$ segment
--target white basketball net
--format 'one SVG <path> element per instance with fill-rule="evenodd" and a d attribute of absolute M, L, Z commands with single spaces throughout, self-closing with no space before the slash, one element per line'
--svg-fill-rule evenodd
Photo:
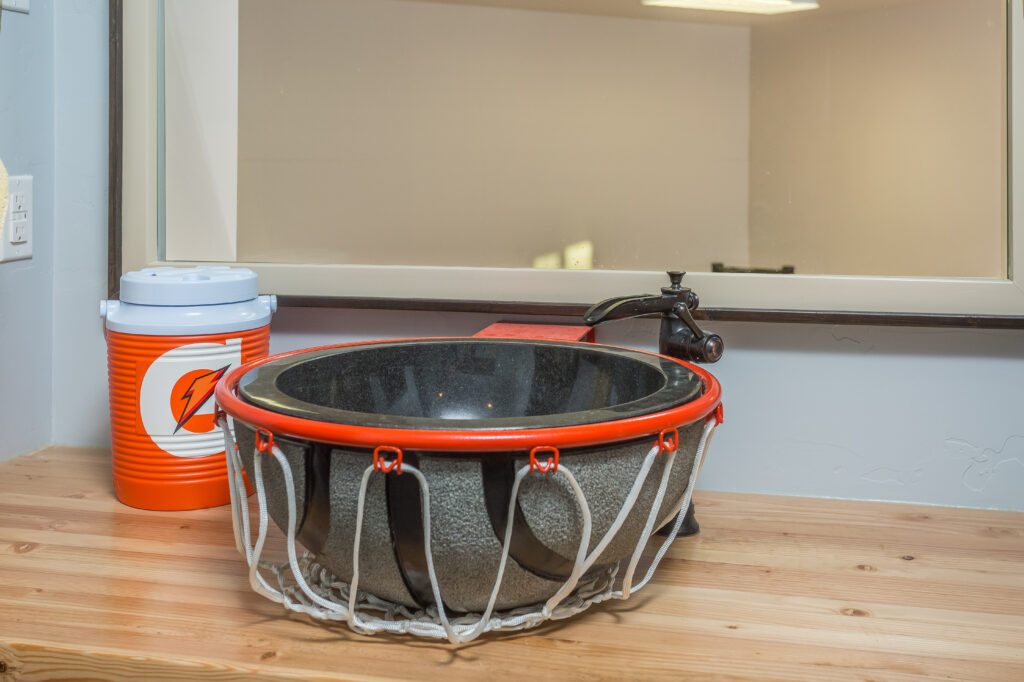
<path fill-rule="evenodd" d="M 608 599 L 625 599 L 646 586 L 679 531 L 697 479 L 711 436 L 719 422 L 716 414 L 706 420 L 684 494 L 662 520 L 655 517 L 664 499 L 676 451 L 663 451 L 658 443 L 648 452 L 627 497 L 607 533 L 592 549 L 587 546 L 591 535 L 591 514 L 583 493 L 570 469 L 562 463 L 544 475 L 562 475 L 574 492 L 584 524 L 572 572 L 560 589 L 545 602 L 503 611 L 494 609 L 508 558 L 520 483 L 531 472 L 528 464 L 518 470 L 511 493 L 499 567 L 485 612 L 449 617 L 444 608 L 432 558 L 430 523 L 430 491 L 426 479 L 416 467 L 403 463 L 400 473 L 414 476 L 420 485 L 425 556 L 435 605 L 425 609 L 412 609 L 359 591 L 361 538 L 368 481 L 372 475 L 387 475 L 370 464 L 363 473 L 358 497 L 351 583 L 339 580 L 304 549 L 300 557 L 296 547 L 297 510 L 293 477 L 287 457 L 272 441 L 264 452 L 254 447 L 252 475 L 258 506 L 258 526 L 255 544 L 251 543 L 252 532 L 241 458 L 224 415 L 219 421 L 224 437 L 236 546 L 248 563 L 250 584 L 255 591 L 293 611 L 329 621 L 343 622 L 360 634 L 393 633 L 411 634 L 459 643 L 469 642 L 485 632 L 519 630 L 535 627 L 548 620 L 566 619 Z M 614 587 L 621 564 L 583 579 L 620 529 L 636 503 L 657 456 L 667 457 L 656 496 L 639 541 L 626 567 L 619 589 Z M 287 563 L 277 564 L 262 559 L 269 525 L 268 505 L 262 470 L 266 458 L 280 466 L 286 493 L 287 520 L 286 539 Z M 653 531 L 675 517 L 675 522 L 641 580 L 634 585 L 634 574 Z"/>

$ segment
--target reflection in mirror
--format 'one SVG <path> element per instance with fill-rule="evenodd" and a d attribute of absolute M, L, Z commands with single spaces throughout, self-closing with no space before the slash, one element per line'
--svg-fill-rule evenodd
<path fill-rule="evenodd" d="M 819 0 L 815 9 L 771 16 L 644 6 L 639 0 L 346 0 L 290 0 L 284 13 L 278 0 L 208 3 L 197 0 L 164 0 L 166 256 L 168 260 L 712 271 L 789 268 L 799 274 L 899 275 L 1003 278 L 1007 276 L 1006 7 L 1004 0 Z"/>

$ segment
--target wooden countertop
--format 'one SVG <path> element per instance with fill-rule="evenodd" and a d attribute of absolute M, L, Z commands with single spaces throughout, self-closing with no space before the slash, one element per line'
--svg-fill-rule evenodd
<path fill-rule="evenodd" d="M 703 533 L 675 543 L 651 586 L 632 600 L 599 606 L 576 618 L 523 633 L 490 635 L 462 647 L 401 637 L 366 637 L 285 615 L 281 607 L 253 594 L 233 542 L 228 508 L 176 513 L 145 512 L 122 506 L 112 496 L 108 451 L 56 447 L 0 464 L 0 669 L 0 680 L 74 678 L 235 680 L 255 673 L 267 678 L 380 680 L 387 679 L 501 680 L 654 679 L 916 680 L 921 679 L 1024 680 L 1024 514 L 903 505 L 702 492 L 695 498 Z"/>

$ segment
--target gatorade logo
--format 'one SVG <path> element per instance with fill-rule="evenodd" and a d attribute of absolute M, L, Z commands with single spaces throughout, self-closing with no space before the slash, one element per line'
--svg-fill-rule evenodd
<path fill-rule="evenodd" d="M 227 372 L 241 364 L 241 339 L 230 339 L 223 343 L 206 342 L 183 345 L 166 352 L 155 360 L 146 368 L 140 389 L 140 430 L 145 432 L 161 450 L 178 457 L 201 457 L 223 452 L 223 437 L 213 418 L 213 395 L 216 384 Z"/>
<path fill-rule="evenodd" d="M 198 370 L 190 372 L 179 379 L 171 394 L 172 410 L 180 405 L 181 412 L 173 433 L 177 433 L 183 426 L 192 432 L 205 432 L 212 429 L 212 413 L 207 420 L 201 418 L 196 414 L 212 396 L 217 382 L 231 366 L 227 365 L 215 371 Z M 179 387 L 187 385 L 184 391 Z"/>

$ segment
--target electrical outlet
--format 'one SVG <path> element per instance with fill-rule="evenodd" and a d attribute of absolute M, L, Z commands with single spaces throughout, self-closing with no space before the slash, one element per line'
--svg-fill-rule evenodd
<path fill-rule="evenodd" d="M 32 257 L 32 230 L 33 226 L 32 191 L 32 176 L 10 176 L 8 184 L 9 197 L 7 214 L 3 220 L 0 235 L 0 262 L 29 259 Z"/>

